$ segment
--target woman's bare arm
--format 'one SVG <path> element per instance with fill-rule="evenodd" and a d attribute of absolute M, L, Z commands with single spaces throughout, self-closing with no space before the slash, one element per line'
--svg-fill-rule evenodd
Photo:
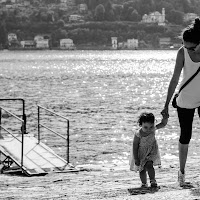
<path fill-rule="evenodd" d="M 167 96 L 163 111 L 161 113 L 164 115 L 168 116 L 168 107 L 171 99 L 173 95 L 177 85 L 178 84 L 181 72 L 184 65 L 184 50 L 182 46 L 178 51 L 176 59 L 176 62 L 172 78 L 171 79 L 168 89 Z"/>

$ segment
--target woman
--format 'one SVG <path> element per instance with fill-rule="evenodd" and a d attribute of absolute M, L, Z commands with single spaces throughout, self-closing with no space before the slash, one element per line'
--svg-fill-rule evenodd
<path fill-rule="evenodd" d="M 179 161 L 180 169 L 178 172 L 178 179 L 180 186 L 184 186 L 185 182 L 185 168 L 187 157 L 188 151 L 188 147 L 192 134 L 192 127 L 194 114 L 196 107 L 198 110 L 198 114 L 200 117 L 200 73 L 198 73 L 181 91 L 176 101 L 178 106 L 177 110 L 180 126 L 180 132 L 181 130 L 179 141 Z M 168 111 L 169 103 L 172 97 L 178 83 L 181 72 L 183 69 L 183 78 L 179 88 L 197 71 L 200 66 L 200 19 L 196 18 L 194 22 L 189 26 L 183 30 L 182 34 L 183 46 L 178 50 L 174 72 L 169 85 L 168 90 L 167 96 L 164 108 L 161 113 L 166 116 L 169 116 Z"/>

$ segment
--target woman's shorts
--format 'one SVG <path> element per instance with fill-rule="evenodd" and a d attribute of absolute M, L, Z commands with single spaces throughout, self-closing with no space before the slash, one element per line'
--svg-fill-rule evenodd
<path fill-rule="evenodd" d="M 179 141 L 181 144 L 189 144 L 192 134 L 192 130 L 193 120 L 194 116 L 195 108 L 194 109 L 190 109 L 182 108 L 178 107 L 177 110 L 180 126 L 181 132 L 180 136 Z M 198 107 L 198 114 L 200 118 L 200 107 Z"/>

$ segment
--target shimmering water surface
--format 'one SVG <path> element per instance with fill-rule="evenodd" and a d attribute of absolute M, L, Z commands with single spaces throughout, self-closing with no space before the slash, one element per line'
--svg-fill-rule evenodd
<path fill-rule="evenodd" d="M 172 50 L 166 51 L 152 51 L 148 50 L 144 51 L 0 51 L 0 77 L 1 81 L 0 88 L 1 98 L 24 98 L 26 103 L 27 127 L 29 133 L 37 135 L 37 104 L 44 106 L 70 119 L 70 161 L 76 165 L 89 163 L 103 165 L 110 164 L 119 165 L 125 163 L 127 164 L 133 134 L 132 129 L 136 128 L 138 115 L 143 111 L 150 111 L 154 113 L 158 122 L 161 117 L 160 112 L 164 104 L 168 85 L 173 71 L 176 55 L 176 51 Z M 170 106 L 170 117 L 168 125 L 157 133 L 157 136 L 163 161 L 166 162 L 171 159 L 177 159 L 178 154 L 177 147 L 179 132 L 177 116 L 176 111 Z M 42 130 L 42 135 L 43 141 L 53 148 L 59 155 L 64 156 L 65 154 L 64 142 L 46 131 Z M 43 121 L 51 127 L 55 127 L 62 134 L 66 134 L 66 124 L 62 121 L 51 118 L 43 117 Z M 200 136 L 198 135 L 199 125 L 199 121 L 195 117 L 195 122 L 193 138 L 191 143 L 194 147 L 190 154 L 195 155 L 199 153 L 198 146 Z M 0 104 L 12 110 L 17 106 L 20 107 L 19 103 L 9 104 L 0 102 Z M 14 121 L 12 127 L 18 126 Z"/>

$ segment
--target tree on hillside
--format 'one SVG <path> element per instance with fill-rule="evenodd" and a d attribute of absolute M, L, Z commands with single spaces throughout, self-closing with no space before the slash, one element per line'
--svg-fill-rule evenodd
<path fill-rule="evenodd" d="M 66 30 L 60 28 L 58 29 L 53 32 L 52 32 L 51 36 L 52 40 L 52 45 L 54 46 L 58 46 L 59 44 L 60 39 L 64 39 L 68 37 L 68 35 L 66 31 Z"/>
<path fill-rule="evenodd" d="M 155 6 L 153 2 L 153 0 L 140 0 L 139 4 L 138 13 L 139 11 L 140 15 L 149 14 L 151 12 L 155 11 Z"/>
<path fill-rule="evenodd" d="M 0 25 L 0 47 L 1 45 L 4 49 L 6 47 L 7 39 L 7 33 L 6 26 L 4 22 L 3 21 Z"/>
<path fill-rule="evenodd" d="M 162 11 L 162 8 L 165 8 L 165 12 L 167 16 L 171 11 L 172 10 L 174 10 L 174 8 L 172 4 L 163 0 L 160 1 L 160 2 L 156 4 L 156 8 L 155 9 L 160 12 Z"/>
<path fill-rule="evenodd" d="M 114 21 L 116 19 L 115 16 L 114 11 L 112 9 L 105 12 L 105 20 L 110 21 Z"/>
<path fill-rule="evenodd" d="M 124 6 L 120 5 L 114 4 L 113 7 L 113 11 L 115 15 L 116 20 L 119 20 L 120 22 L 122 13 L 123 7 Z"/>
<path fill-rule="evenodd" d="M 133 10 L 130 16 L 130 20 L 134 22 L 137 22 L 141 20 L 141 16 L 138 14 L 137 10 Z"/>
<path fill-rule="evenodd" d="M 87 0 L 87 5 L 90 10 L 91 10 L 95 9 L 98 4 L 98 0 Z"/>
<path fill-rule="evenodd" d="M 103 5 L 101 4 L 99 4 L 95 9 L 95 19 L 98 21 L 103 21 L 105 17 L 105 9 Z"/>
<path fill-rule="evenodd" d="M 112 2 L 111 4 L 110 0 L 108 0 L 104 7 L 105 9 L 105 20 L 110 21 L 114 21 L 115 19 L 115 15 L 114 11 L 112 7 Z"/>
<path fill-rule="evenodd" d="M 59 28 L 63 28 L 65 24 L 65 21 L 61 19 L 57 21 L 57 25 Z"/>
<path fill-rule="evenodd" d="M 127 19 L 127 15 L 129 7 L 129 3 L 124 3 L 123 7 L 122 12 L 121 18 L 123 21 Z"/>
<path fill-rule="evenodd" d="M 172 10 L 166 18 L 169 22 L 174 23 L 178 25 L 184 24 L 183 23 L 183 19 L 184 13 L 180 11 L 174 10 Z"/>

